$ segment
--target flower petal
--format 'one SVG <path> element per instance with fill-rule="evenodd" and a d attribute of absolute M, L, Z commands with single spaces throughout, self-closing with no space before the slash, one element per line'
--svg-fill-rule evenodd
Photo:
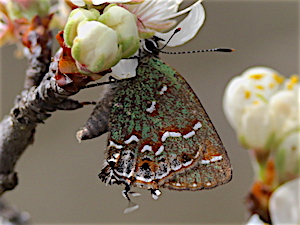
<path fill-rule="evenodd" d="M 130 8 L 129 7 L 129 11 L 132 8 L 134 12 L 140 20 L 144 22 L 147 21 L 153 22 L 154 21 L 162 21 L 167 19 L 165 18 L 173 18 L 177 11 L 179 7 L 179 6 L 182 2 L 182 0 L 157 0 L 155 1 L 146 1 L 139 5 L 134 6 Z"/>
<path fill-rule="evenodd" d="M 274 126 L 274 129 L 276 129 L 279 138 L 283 137 L 286 133 L 292 131 L 290 130 L 294 130 L 299 129 L 299 98 L 294 91 L 285 90 L 281 90 L 275 94 L 271 97 L 269 106 L 270 114 L 272 117 L 273 122 Z"/>
<path fill-rule="evenodd" d="M 269 204 L 272 221 L 274 225 L 287 224 L 300 224 L 300 213 L 299 215 L 300 207 L 299 197 L 300 183 L 300 178 L 298 178 L 291 181 L 287 182 L 278 188 L 274 191 L 270 198 L 270 202 Z"/>
<path fill-rule="evenodd" d="M 131 2 L 131 0 L 109 0 L 111 1 L 103 0 L 92 0 L 94 6 L 95 5 L 99 5 L 107 2 L 110 3 L 124 3 Z"/>
<path fill-rule="evenodd" d="M 72 56 L 77 62 L 80 69 L 82 73 L 97 73 L 108 69 L 117 64 L 121 58 L 122 52 L 121 46 L 118 46 L 118 37 L 116 32 L 112 29 L 100 22 L 94 21 L 83 21 L 79 23 L 77 30 L 78 36 L 74 40 L 72 48 Z"/>
<path fill-rule="evenodd" d="M 300 145 L 299 140 L 300 134 L 299 130 L 297 131 L 292 132 L 284 138 L 282 142 L 278 147 L 274 155 L 276 159 L 276 164 L 278 180 L 279 183 L 283 183 L 290 180 L 300 176 Z"/>
<path fill-rule="evenodd" d="M 181 45 L 187 42 L 193 38 L 198 32 L 200 28 L 203 24 L 205 19 L 205 12 L 203 6 L 201 5 L 201 1 L 198 1 L 190 7 L 191 10 L 186 18 L 179 23 L 176 27 L 170 31 L 166 33 L 155 32 L 157 33 L 155 35 L 165 40 L 163 43 L 167 43 L 166 42 L 171 36 L 178 27 L 182 28 L 181 32 L 177 33 L 170 41 L 168 44 L 169 47 L 173 47 Z"/>
<path fill-rule="evenodd" d="M 137 76 L 136 75 L 136 69 L 138 65 L 138 59 L 123 59 L 119 61 L 118 64 L 111 68 L 112 69 L 112 73 L 111 75 L 115 78 L 119 80 L 124 79 L 126 79 Z"/>
<path fill-rule="evenodd" d="M 83 7 L 87 4 L 82 0 L 70 0 L 73 4 L 80 7 Z"/>
<path fill-rule="evenodd" d="M 246 80 L 241 77 L 237 76 L 238 77 L 233 78 L 228 84 L 225 90 L 223 100 L 223 110 L 227 119 L 232 127 L 234 128 L 237 133 L 239 127 L 240 127 L 242 115 L 243 115 L 245 106 L 246 106 L 248 96 L 245 96 L 246 89 L 245 86 L 247 82 Z"/>
<path fill-rule="evenodd" d="M 247 223 L 247 225 L 265 225 L 265 223 L 260 219 L 258 214 L 253 214 L 255 215 L 252 215 Z"/>
<path fill-rule="evenodd" d="M 265 104 L 257 104 L 259 105 L 254 105 L 247 107 L 242 117 L 240 130 L 238 130 L 238 134 L 243 138 L 249 148 L 258 149 L 265 149 L 266 144 L 268 143 L 268 139 L 271 137 L 273 130 L 273 124 L 270 118 L 268 111 L 268 106 Z"/>

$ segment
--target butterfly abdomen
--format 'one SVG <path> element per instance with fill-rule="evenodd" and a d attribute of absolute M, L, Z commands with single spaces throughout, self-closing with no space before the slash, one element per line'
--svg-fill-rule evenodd
<path fill-rule="evenodd" d="M 119 83 L 112 83 L 108 85 L 106 85 L 101 98 L 97 103 L 92 113 L 88 119 L 86 123 L 77 133 L 77 139 L 81 141 L 82 140 L 91 139 L 99 136 L 107 132 L 108 130 L 108 123 L 112 105 L 113 99 L 118 89 Z"/>

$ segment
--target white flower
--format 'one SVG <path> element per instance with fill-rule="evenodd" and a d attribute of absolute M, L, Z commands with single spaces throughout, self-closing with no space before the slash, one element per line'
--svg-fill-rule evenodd
<path fill-rule="evenodd" d="M 260 219 L 258 214 L 253 214 L 255 215 L 252 215 L 247 223 L 247 225 L 267 225 Z"/>
<path fill-rule="evenodd" d="M 96 21 L 100 15 L 100 14 L 96 9 L 92 9 L 88 10 L 80 8 L 77 8 L 70 13 L 67 23 L 64 29 L 64 39 L 65 43 L 68 47 L 72 47 L 74 39 L 75 39 L 78 34 L 77 35 L 77 30 L 79 23 L 81 23 L 83 21 Z"/>
<path fill-rule="evenodd" d="M 106 7 L 103 14 L 98 18 L 98 21 L 103 23 L 111 28 L 115 30 L 118 35 L 118 44 L 122 46 L 122 58 L 127 58 L 131 56 L 139 49 L 140 43 L 137 26 L 135 26 L 136 21 L 136 17 L 125 9 L 113 4 Z"/>
<path fill-rule="evenodd" d="M 109 1 L 105 0 L 69 0 L 75 5 L 81 7 L 85 7 L 87 4 L 87 6 L 94 5 L 96 6 L 99 5 L 106 3 L 138 3 L 143 1 L 145 0 L 113 0 Z"/>
<path fill-rule="evenodd" d="M 240 142 L 247 148 L 262 149 L 269 148 L 267 146 L 278 130 L 278 124 L 284 122 L 273 116 L 278 112 L 274 110 L 274 99 L 279 90 L 283 88 L 284 77 L 274 70 L 264 67 L 255 67 L 247 70 L 240 76 L 238 76 L 232 79 L 227 86 L 224 94 L 223 103 L 224 112 L 228 120 L 237 133 Z M 284 121 L 288 121 L 289 117 L 284 119 Z M 296 102 L 292 104 L 297 104 Z"/>
<path fill-rule="evenodd" d="M 111 68 L 112 69 L 112 73 L 111 75 L 115 78 L 119 80 L 122 79 L 126 79 L 131 78 L 136 76 L 136 69 L 138 65 L 138 60 L 136 59 L 123 59 L 119 61 L 118 64 Z"/>
<path fill-rule="evenodd" d="M 73 4 L 84 7 L 93 8 L 105 3 L 114 3 L 128 10 L 133 15 L 137 17 L 136 19 L 132 20 L 132 16 L 125 25 L 124 17 L 115 18 L 118 13 L 116 11 L 114 16 L 110 11 L 110 7 L 112 8 L 117 6 L 109 6 L 104 9 L 104 13 L 96 20 L 114 29 L 118 33 L 119 43 L 122 47 L 122 58 L 128 58 L 137 51 L 139 44 L 135 28 L 131 23 L 135 23 L 138 29 L 139 38 L 149 38 L 155 35 L 167 41 L 171 36 L 176 28 L 180 27 L 182 31 L 175 35 L 169 43 L 168 46 L 176 46 L 181 45 L 190 40 L 195 36 L 204 22 L 205 16 L 204 8 L 201 4 L 201 0 L 196 1 L 195 3 L 185 9 L 178 12 L 179 6 L 184 0 L 145 0 L 120 1 L 80 0 L 72 0 Z M 116 65 L 113 69 L 114 76 L 121 79 L 135 76 L 136 60 L 124 60 L 121 65 Z M 188 15 L 178 24 L 175 18 L 188 13 Z M 75 33 L 68 32 L 68 35 L 73 34 L 69 38 L 74 39 Z M 124 25 L 120 26 L 118 21 L 122 21 Z M 127 62 L 126 69 L 122 69 Z M 71 46 L 71 44 L 67 41 L 68 45 Z M 127 69 L 132 66 L 131 70 Z"/>
<path fill-rule="evenodd" d="M 300 182 L 300 178 L 297 178 L 285 183 L 276 189 L 271 195 L 269 201 L 269 208 L 271 220 L 273 225 L 296 225 L 300 224 L 300 203 L 299 198 Z M 258 214 L 253 214 L 247 223 L 247 225 L 267 225 L 259 218 Z"/>
<path fill-rule="evenodd" d="M 172 47 L 175 46 L 181 45 L 190 40 L 197 34 L 200 28 L 204 24 L 205 14 L 204 9 L 201 4 L 201 0 L 196 2 L 189 7 L 181 11 L 177 12 L 180 4 L 184 1 L 182 0 L 147 0 L 140 4 L 135 4 L 131 5 L 127 4 L 122 4 L 123 8 L 124 7 L 137 16 L 138 20 L 138 26 L 141 39 L 142 38 L 149 38 L 155 35 L 167 41 L 173 33 L 176 28 L 181 27 L 182 31 L 175 35 L 169 43 L 168 46 Z M 186 18 L 181 21 L 174 29 L 170 30 L 172 28 L 176 25 L 177 21 L 173 19 L 185 14 L 189 12 Z M 169 31 L 166 33 L 162 32 Z"/>
<path fill-rule="evenodd" d="M 298 178 L 285 183 L 276 189 L 272 194 L 270 198 L 269 205 L 271 218 L 273 225 L 289 224 L 293 225 L 300 224 L 300 203 L 299 198 L 300 182 L 300 178 Z"/>
<path fill-rule="evenodd" d="M 173 47 L 181 45 L 189 41 L 196 35 L 203 24 L 205 19 L 205 12 L 200 0 L 195 2 L 194 4 L 187 8 L 178 12 L 179 6 L 184 0 L 146 0 L 140 4 L 120 4 L 125 8 L 137 16 L 137 23 L 139 31 L 139 36 L 142 38 L 149 38 L 155 35 L 163 39 L 162 43 L 165 44 L 178 27 L 182 28 L 180 32 L 175 35 L 168 44 L 169 47 Z M 135 70 L 137 63 L 137 59 L 131 60 L 123 60 L 114 67 L 112 69 L 115 79 L 124 79 L 135 76 L 136 71 Z M 189 14 L 178 24 L 174 18 L 185 14 Z M 166 31 L 169 32 L 162 33 Z"/>
<path fill-rule="evenodd" d="M 300 145 L 299 141 L 300 133 L 299 128 L 297 131 L 285 133 L 287 134 L 282 138 L 281 137 L 281 141 L 274 154 L 275 156 L 278 181 L 280 184 L 295 178 L 296 177 L 300 176 Z"/>
<path fill-rule="evenodd" d="M 168 44 L 169 47 L 172 47 L 184 44 L 193 38 L 197 34 L 205 19 L 205 12 L 203 7 L 201 4 L 202 0 L 197 1 L 189 7 L 178 12 L 179 6 L 184 0 L 114 0 L 110 1 L 100 0 L 71 0 L 72 3 L 80 7 L 89 7 L 98 6 L 105 3 L 115 3 L 129 10 L 129 11 L 137 16 L 137 23 L 139 30 L 139 34 L 141 38 L 150 38 L 155 35 L 167 41 L 173 33 L 178 27 L 182 28 L 182 31 L 175 35 Z M 189 13 L 185 19 L 183 19 L 179 24 L 173 19 L 180 16 Z"/>
<path fill-rule="evenodd" d="M 121 46 L 118 46 L 118 40 L 117 33 L 112 29 L 102 23 L 95 21 L 83 21 L 78 25 L 77 34 L 75 39 L 71 50 L 73 57 L 76 61 L 78 69 L 83 73 L 87 74 L 100 72 L 108 69 L 117 64 L 121 58 L 122 54 L 122 50 Z M 102 43 L 105 42 L 105 44 Z"/>
<path fill-rule="evenodd" d="M 87 75 L 100 72 L 108 69 L 116 65 L 121 58 L 127 58 L 134 54 L 139 48 L 140 44 L 136 22 L 136 17 L 127 10 L 114 4 L 106 6 L 102 15 L 97 9 L 92 8 L 88 10 L 81 8 L 77 8 L 71 12 L 64 30 L 64 40 L 67 46 L 71 48 L 72 57 L 75 59 L 78 69 L 83 73 Z"/>

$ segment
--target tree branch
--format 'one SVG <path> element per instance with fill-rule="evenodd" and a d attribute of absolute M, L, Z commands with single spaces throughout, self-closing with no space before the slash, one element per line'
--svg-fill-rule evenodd
<path fill-rule="evenodd" d="M 58 109 L 63 110 L 74 110 L 82 107 L 82 104 L 77 101 L 67 98 L 72 95 L 78 92 L 76 91 L 68 91 L 58 86 L 55 77 L 54 71 L 50 69 L 38 87 L 33 87 L 28 90 L 24 90 L 16 99 L 15 105 L 11 110 L 10 115 L 6 116 L 0 124 L 0 195 L 7 190 L 12 190 L 17 185 L 18 181 L 16 173 L 14 171 L 15 164 L 28 145 L 32 143 L 36 127 L 38 123 L 41 123 L 51 115 L 49 112 L 53 112 Z M 57 68 L 57 62 L 53 62 L 50 68 Z"/>
<path fill-rule="evenodd" d="M 65 46 L 62 31 L 56 36 L 62 48 L 58 51 L 54 57 L 53 62 L 49 65 L 51 58 L 52 36 L 48 29 L 48 26 L 51 19 L 51 15 L 42 18 L 38 16 L 34 17 L 30 24 L 26 21 L 22 20 L 19 24 L 19 28 L 22 42 L 28 51 L 26 51 L 30 64 L 26 74 L 25 83 L 25 89 L 20 95 L 16 97 L 15 104 L 8 115 L 0 123 L 0 197 L 6 190 L 12 190 L 18 183 L 17 173 L 13 170 L 17 161 L 29 144 L 33 143 L 36 126 L 52 115 L 51 112 L 58 110 L 74 110 L 83 107 L 83 104 L 68 97 L 75 94 L 84 86 L 95 78 L 99 78 L 110 72 L 110 69 L 91 76 L 87 76 L 83 75 L 79 72 L 71 55 L 71 49 Z"/>

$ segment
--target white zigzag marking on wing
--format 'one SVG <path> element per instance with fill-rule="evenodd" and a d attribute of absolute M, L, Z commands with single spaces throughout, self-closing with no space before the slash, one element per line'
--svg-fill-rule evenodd
<path fill-rule="evenodd" d="M 132 142 L 133 141 L 134 141 L 138 142 L 139 140 L 137 136 L 136 135 L 132 135 L 128 140 L 124 141 L 125 144 L 128 144 Z"/>

